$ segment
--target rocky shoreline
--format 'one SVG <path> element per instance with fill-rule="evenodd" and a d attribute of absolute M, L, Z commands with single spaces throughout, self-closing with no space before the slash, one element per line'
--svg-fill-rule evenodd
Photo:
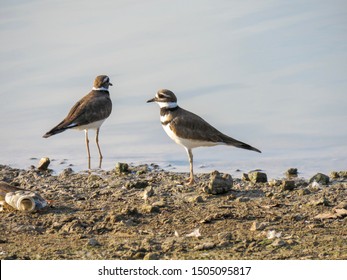
<path fill-rule="evenodd" d="M 347 259 L 347 171 L 333 172 L 328 176 L 320 173 L 309 179 L 297 178 L 297 170 L 293 169 L 288 170 L 288 177 L 278 180 L 268 179 L 265 173 L 258 171 L 243 175 L 242 179 L 234 179 L 228 174 L 221 174 L 216 171 L 209 174 L 197 174 L 195 186 L 188 186 L 184 183 L 189 174 L 164 171 L 154 164 L 133 166 L 119 162 L 112 171 L 76 172 L 69 168 L 57 175 L 47 168 L 16 169 L 5 165 L 0 165 L 0 181 L 37 193 L 47 200 L 50 205 L 41 210 L 32 212 L 18 211 L 5 204 L 0 214 L 0 259 L 7 259 Z"/>

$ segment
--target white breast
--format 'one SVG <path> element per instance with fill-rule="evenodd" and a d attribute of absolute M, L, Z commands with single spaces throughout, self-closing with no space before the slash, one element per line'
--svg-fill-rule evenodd
<path fill-rule="evenodd" d="M 163 123 L 170 121 L 172 119 L 170 115 L 169 114 L 165 114 L 167 115 L 160 116 L 160 120 L 162 124 Z"/>

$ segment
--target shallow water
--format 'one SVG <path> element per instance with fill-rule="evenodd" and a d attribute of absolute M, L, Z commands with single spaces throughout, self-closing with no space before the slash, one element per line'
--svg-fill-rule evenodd
<path fill-rule="evenodd" d="M 266 171 L 270 176 L 279 177 L 290 167 L 297 167 L 303 176 L 347 168 L 346 90 L 347 86 L 347 4 L 343 1 L 234 1 L 100 1 L 96 3 L 81 1 L 39 1 L 2 1 L 0 12 L 1 59 L 0 76 L 1 87 L 0 122 L 0 163 L 25 168 L 32 164 L 36 165 L 40 157 L 47 156 L 53 159 L 51 167 L 58 172 L 71 164 L 74 171 L 86 169 L 87 163 L 83 132 L 68 131 L 45 140 L 41 136 L 65 117 L 71 106 L 91 89 L 94 76 L 101 74 L 109 75 L 114 85 L 110 91 L 114 107 L 112 114 L 101 128 L 100 140 L 104 158 L 102 168 L 111 170 L 118 161 L 138 163 L 157 163 L 164 168 L 188 172 L 188 161 L 184 150 L 170 140 L 162 129 L 159 120 L 159 108 L 154 104 L 145 104 L 161 88 L 168 88 L 176 93 L 180 106 L 196 113 L 225 133 L 260 149 L 262 154 L 226 147 L 201 148 L 194 150 L 195 172 L 209 172 L 215 169 L 241 176 L 237 169 L 245 172 L 258 168 Z M 96 146 L 91 138 L 92 167 L 98 167 Z"/>

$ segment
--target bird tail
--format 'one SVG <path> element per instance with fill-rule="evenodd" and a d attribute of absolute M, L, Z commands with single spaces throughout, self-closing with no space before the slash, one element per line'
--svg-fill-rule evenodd
<path fill-rule="evenodd" d="M 64 119 L 62 122 L 61 122 L 49 131 L 44 135 L 43 134 L 43 138 L 47 138 L 56 134 L 57 134 L 61 133 L 70 128 L 73 128 L 77 126 L 75 125 L 68 125 Z"/>
<path fill-rule="evenodd" d="M 43 138 L 47 138 L 56 134 L 57 134 L 61 133 L 67 129 L 68 128 L 63 128 L 55 127 L 43 135 Z"/>
<path fill-rule="evenodd" d="M 235 146 L 235 147 L 250 150 L 255 151 L 259 153 L 261 153 L 261 151 L 260 150 L 256 148 L 251 146 L 251 145 L 245 143 L 237 140 L 228 136 L 224 135 L 223 135 L 224 137 L 223 141 L 225 144 Z"/>
<path fill-rule="evenodd" d="M 259 153 L 261 153 L 261 151 L 260 150 L 245 143 L 241 142 L 239 142 L 236 146 L 234 143 L 234 147 L 235 145 L 236 147 L 245 149 L 255 151 Z"/>

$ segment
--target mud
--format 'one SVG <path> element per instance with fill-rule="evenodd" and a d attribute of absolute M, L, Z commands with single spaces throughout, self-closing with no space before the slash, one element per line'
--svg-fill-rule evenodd
<path fill-rule="evenodd" d="M 49 202 L 49 206 L 42 210 L 34 212 L 26 212 L 15 210 L 6 204 L 0 214 L 0 259 L 188 259 L 347 259 L 347 178 L 333 176 L 327 185 L 296 177 L 289 180 L 260 183 L 231 178 L 227 175 L 222 175 L 230 185 L 221 192 L 208 191 L 209 182 L 215 174 L 197 174 L 195 186 L 188 186 L 184 183 L 189 174 L 164 171 L 154 164 L 137 166 L 118 165 L 114 170 L 75 173 L 70 168 L 57 175 L 50 170 L 41 171 L 34 168 L 27 170 L 14 169 L 8 166 L 0 165 L 0 180 L 27 190 L 37 192 Z"/>

